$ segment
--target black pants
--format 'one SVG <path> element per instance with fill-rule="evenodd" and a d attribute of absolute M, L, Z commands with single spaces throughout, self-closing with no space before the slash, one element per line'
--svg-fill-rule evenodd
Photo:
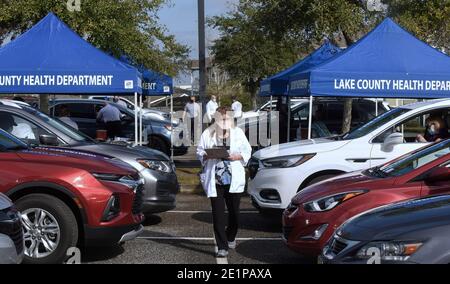
<path fill-rule="evenodd" d="M 212 210 L 214 230 L 216 242 L 219 250 L 228 250 L 228 242 L 234 242 L 238 231 L 239 221 L 240 202 L 241 194 L 231 193 L 229 191 L 229 186 L 222 186 L 216 185 L 217 197 L 211 199 Z M 228 225 L 226 228 L 225 204 L 228 210 Z"/>
<path fill-rule="evenodd" d="M 122 135 L 121 126 L 122 128 L 121 121 L 112 121 L 106 123 L 106 127 L 108 138 L 114 139 L 116 137 L 121 137 Z"/>

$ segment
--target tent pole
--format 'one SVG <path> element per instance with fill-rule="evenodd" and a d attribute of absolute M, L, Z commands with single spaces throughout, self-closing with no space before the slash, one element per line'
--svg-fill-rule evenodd
<path fill-rule="evenodd" d="M 139 136 L 139 145 L 142 146 L 143 144 L 143 126 L 142 122 L 143 118 L 142 119 L 143 113 L 142 109 L 143 103 L 142 104 L 143 98 L 142 100 L 143 95 L 141 94 L 139 97 L 139 129 L 140 127 Z"/>
<path fill-rule="evenodd" d="M 311 139 L 312 137 L 312 124 L 313 114 L 312 116 L 313 108 L 313 97 L 311 94 L 310 99 L 309 108 L 309 112 L 308 129 L 308 139 Z"/>
<path fill-rule="evenodd" d="M 137 92 L 135 92 L 134 97 L 134 102 L 135 106 L 134 110 L 135 116 L 135 142 L 134 146 L 137 146 L 138 144 L 138 109 L 137 111 L 138 100 L 137 96 L 138 96 Z"/>
<path fill-rule="evenodd" d="M 287 103 L 288 112 L 288 116 L 287 133 L 287 141 L 289 144 L 290 140 L 290 135 L 291 119 L 291 109 L 290 102 L 290 98 L 288 95 L 287 100 L 286 104 Z"/>
<path fill-rule="evenodd" d="M 377 118 L 378 116 L 379 111 L 378 106 L 378 98 L 376 98 L 375 101 L 375 114 Z"/>
<path fill-rule="evenodd" d="M 272 122 L 273 108 L 272 104 L 273 98 L 272 93 L 270 96 L 270 109 L 269 116 L 270 114 L 269 119 L 269 143 L 267 144 L 272 145 Z"/>
<path fill-rule="evenodd" d="M 173 127 L 173 94 L 171 94 L 170 97 L 170 113 L 171 127 L 172 131 L 171 136 L 171 157 L 172 163 L 174 160 L 174 156 L 173 139 L 174 130 Z"/>

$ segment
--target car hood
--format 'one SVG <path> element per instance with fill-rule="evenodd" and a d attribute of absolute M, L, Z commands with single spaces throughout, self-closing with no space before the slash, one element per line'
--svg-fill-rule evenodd
<path fill-rule="evenodd" d="M 332 139 L 324 138 L 317 138 L 319 139 L 304 140 L 281 144 L 268 147 L 258 151 L 253 156 L 258 159 L 265 159 L 278 157 L 283 156 L 306 154 L 319 153 L 331 151 L 338 149 L 350 142 L 345 140 L 337 141 Z"/>
<path fill-rule="evenodd" d="M 82 150 L 100 154 L 104 154 L 124 160 L 127 159 L 131 159 L 135 160 L 144 158 L 145 159 L 163 161 L 170 161 L 169 157 L 163 153 L 159 151 L 145 147 L 140 146 L 136 147 L 122 145 L 118 145 L 105 143 L 100 143 L 98 144 L 92 144 L 82 145 L 74 147 L 74 149 Z"/>
<path fill-rule="evenodd" d="M 13 206 L 13 205 L 10 199 L 4 195 L 0 193 L 0 210 L 8 209 L 9 208 Z"/>
<path fill-rule="evenodd" d="M 424 199 L 417 199 L 409 201 L 381 207 L 370 211 L 345 223 L 337 232 L 340 236 L 346 239 L 362 241 L 383 240 L 392 240 L 399 236 L 419 231 L 442 226 L 450 226 L 450 196 L 438 196 Z"/>
<path fill-rule="evenodd" d="M 37 164 L 47 164 L 55 166 L 61 166 L 81 169 L 90 172 L 115 174 L 126 175 L 133 175 L 137 172 L 125 163 L 117 159 L 103 155 L 101 155 L 86 151 L 74 150 L 65 148 L 51 147 L 38 147 L 27 150 L 19 151 L 16 153 L 22 160 Z"/>
<path fill-rule="evenodd" d="M 293 203 L 298 205 L 303 203 L 312 201 L 321 198 L 335 194 L 347 192 L 353 190 L 357 190 L 366 189 L 370 183 L 373 189 L 373 183 L 377 181 L 377 179 L 373 177 L 365 175 L 362 171 L 355 172 L 341 175 L 336 177 L 317 183 L 306 188 L 300 191 L 292 200 Z"/>

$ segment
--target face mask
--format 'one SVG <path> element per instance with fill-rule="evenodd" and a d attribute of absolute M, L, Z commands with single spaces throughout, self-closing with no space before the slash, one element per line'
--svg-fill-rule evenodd
<path fill-rule="evenodd" d="M 191 99 L 191 101 L 190 99 L 191 103 L 195 103 L 195 100 Z"/>
<path fill-rule="evenodd" d="M 437 134 L 436 133 L 435 127 L 436 126 L 432 125 L 428 128 L 428 134 L 433 135 Z"/>

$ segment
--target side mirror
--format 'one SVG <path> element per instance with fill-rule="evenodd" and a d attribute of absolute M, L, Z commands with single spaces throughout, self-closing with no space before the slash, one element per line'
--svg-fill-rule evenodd
<path fill-rule="evenodd" d="M 58 138 L 56 136 L 52 135 L 43 134 L 45 135 L 40 135 L 39 138 L 40 144 L 50 146 L 57 146 L 59 145 Z"/>
<path fill-rule="evenodd" d="M 450 181 L 450 168 L 448 167 L 439 167 L 431 170 L 431 172 L 429 172 L 425 178 L 425 182 L 432 183 L 444 181 Z"/>
<path fill-rule="evenodd" d="M 385 152 L 392 152 L 395 146 L 399 145 L 404 143 L 404 137 L 402 133 L 395 132 L 386 137 L 381 147 L 381 150 Z"/>

